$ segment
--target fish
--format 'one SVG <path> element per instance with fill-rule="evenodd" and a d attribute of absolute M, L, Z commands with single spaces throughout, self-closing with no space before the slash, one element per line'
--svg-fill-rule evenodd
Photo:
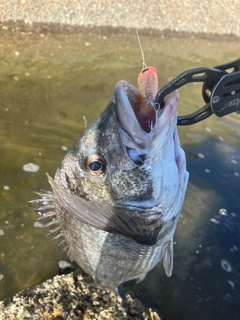
<path fill-rule="evenodd" d="M 126 281 L 133 280 L 142 281 L 150 270 L 158 263 L 162 261 L 167 276 L 171 276 L 173 267 L 173 239 L 184 200 L 188 182 L 185 153 L 181 147 L 177 130 L 177 108 L 179 97 L 178 91 L 174 91 L 165 97 L 163 107 L 156 102 L 158 86 L 157 70 L 153 67 L 145 67 L 139 74 L 137 88 L 122 79 L 116 84 L 113 97 L 105 109 L 92 124 L 87 127 L 81 137 L 67 153 L 56 170 L 54 179 L 47 175 L 52 190 L 37 192 L 40 198 L 32 201 L 36 206 L 37 211 L 49 232 L 66 251 L 71 260 L 73 260 L 91 277 L 93 286 L 113 290 Z"/>

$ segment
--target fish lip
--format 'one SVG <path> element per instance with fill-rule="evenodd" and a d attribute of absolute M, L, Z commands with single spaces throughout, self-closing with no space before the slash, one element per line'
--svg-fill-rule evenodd
<path fill-rule="evenodd" d="M 133 137 L 136 142 L 140 142 L 146 140 L 146 133 L 141 127 L 137 119 L 132 106 L 135 102 L 134 100 L 137 98 L 138 90 L 133 86 L 127 82 L 122 80 L 117 83 L 115 88 L 113 101 L 116 105 L 117 114 L 118 118 L 118 124 L 129 134 Z M 131 122 L 131 126 L 127 125 Z"/>
<path fill-rule="evenodd" d="M 174 114 L 176 114 L 179 95 L 177 91 L 174 91 L 165 97 L 164 100 L 165 103 L 157 120 L 150 132 L 143 130 L 137 118 L 133 109 L 133 105 L 137 103 L 137 98 L 139 94 L 139 90 L 127 82 L 122 80 L 117 83 L 115 88 L 113 101 L 116 106 L 118 125 L 132 140 L 136 147 L 143 149 L 147 148 L 151 143 L 154 138 L 159 135 L 164 128 L 170 121 Z"/>

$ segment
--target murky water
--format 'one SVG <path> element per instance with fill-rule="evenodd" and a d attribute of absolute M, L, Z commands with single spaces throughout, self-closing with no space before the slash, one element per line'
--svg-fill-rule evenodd
<path fill-rule="evenodd" d="M 141 66 L 141 58 L 134 33 L 97 33 L 86 31 L 76 34 L 37 34 L 16 32 L 6 28 L 0 31 L 0 213 L 0 299 L 8 297 L 25 288 L 41 282 L 57 273 L 57 262 L 61 259 L 67 259 L 64 253 L 47 234 L 46 230 L 33 226 L 37 216 L 26 202 L 37 197 L 32 193 L 41 189 L 50 189 L 44 172 L 53 176 L 54 171 L 66 152 L 66 147 L 70 148 L 84 131 L 83 114 L 91 123 L 111 100 L 116 82 L 123 79 L 135 85 Z M 240 233 L 240 118 L 234 114 L 221 119 L 214 116 L 197 125 L 179 128 L 180 138 L 187 155 L 187 161 L 190 178 L 189 186 L 175 238 L 175 247 L 174 270 L 171 278 L 166 277 L 160 264 L 153 270 L 142 283 L 136 285 L 132 282 L 127 284 L 140 298 L 146 304 L 157 309 L 164 319 L 238 319 L 240 311 Z M 146 56 L 146 62 L 153 65 L 158 69 L 160 86 L 166 84 L 169 79 L 190 68 L 202 66 L 213 66 L 239 58 L 240 44 L 235 42 L 216 42 L 191 38 L 182 39 L 168 38 L 149 34 L 141 37 Z M 202 106 L 201 86 L 193 84 L 180 90 L 181 98 L 179 108 L 179 114 L 191 113 Z M 30 162 L 40 165 L 40 170 L 35 173 L 24 172 L 23 165 Z"/>

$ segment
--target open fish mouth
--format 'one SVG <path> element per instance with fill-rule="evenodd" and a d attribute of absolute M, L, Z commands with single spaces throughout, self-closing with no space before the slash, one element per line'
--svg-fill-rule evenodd
<path fill-rule="evenodd" d="M 114 101 L 116 105 L 117 112 L 118 124 L 121 129 L 123 138 L 129 142 L 130 139 L 132 142 L 130 147 L 135 147 L 143 149 L 149 147 L 153 141 L 155 137 L 159 136 L 168 123 L 172 126 L 176 125 L 177 120 L 177 116 L 172 117 L 176 114 L 179 96 L 178 91 L 174 91 L 165 97 L 164 106 L 160 106 L 156 101 L 156 97 L 158 88 L 158 82 L 156 70 L 154 67 L 148 67 L 147 71 L 143 70 L 138 79 L 138 89 L 125 81 L 119 81 L 115 88 Z M 172 118 L 174 117 L 173 122 L 169 123 Z M 144 79 L 142 75 L 146 77 Z"/>

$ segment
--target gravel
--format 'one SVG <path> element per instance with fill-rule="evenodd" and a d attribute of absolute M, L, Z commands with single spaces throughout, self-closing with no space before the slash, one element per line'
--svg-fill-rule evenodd
<path fill-rule="evenodd" d="M 77 270 L 69 274 L 56 276 L 52 279 L 48 280 L 42 284 L 32 287 L 17 294 L 12 298 L 0 302 L 0 320 L 20 320 L 24 319 L 39 320 L 48 320 L 52 319 L 63 320 L 84 319 L 82 320 L 99 319 L 122 319 L 135 320 L 139 319 L 150 320 L 161 320 L 156 312 L 143 306 L 137 299 L 133 299 L 130 294 L 126 294 L 126 297 L 123 299 L 116 293 L 90 287 L 83 282 L 83 278 L 79 270 Z"/>

